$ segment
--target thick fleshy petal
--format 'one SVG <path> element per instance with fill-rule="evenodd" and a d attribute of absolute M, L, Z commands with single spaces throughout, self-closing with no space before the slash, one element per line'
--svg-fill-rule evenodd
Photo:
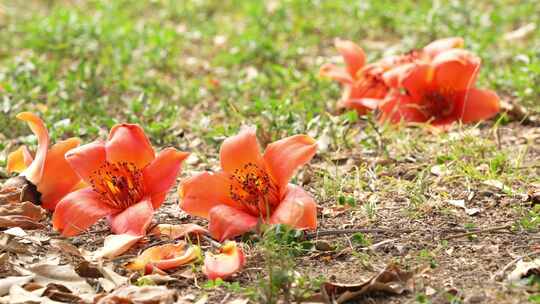
<path fill-rule="evenodd" d="M 406 89 L 409 94 L 413 100 L 419 101 L 423 99 L 425 94 L 430 90 L 432 86 L 433 78 L 434 71 L 432 66 L 427 64 L 419 64 L 409 69 L 406 74 L 402 74 L 402 78 L 400 82 L 400 86 Z"/>
<path fill-rule="evenodd" d="M 86 188 L 71 193 L 65 196 L 57 205 L 53 217 L 53 227 L 57 230 L 61 231 L 62 235 L 67 236 L 74 236 L 84 231 L 90 226 L 102 218 L 117 211 L 102 202 L 99 195 L 90 188 Z"/>
<path fill-rule="evenodd" d="M 212 208 L 209 213 L 209 230 L 212 237 L 221 241 L 241 235 L 255 228 L 258 222 L 257 218 L 249 214 L 235 208 L 225 205 L 219 205 Z"/>
<path fill-rule="evenodd" d="M 100 141 L 96 141 L 91 143 L 80 146 L 69 151 L 65 156 L 66 160 L 73 169 L 85 182 L 90 183 L 91 175 L 105 163 L 106 159 L 106 155 L 105 144 Z"/>
<path fill-rule="evenodd" d="M 366 56 L 362 48 L 351 41 L 346 40 L 336 39 L 335 42 L 335 46 L 338 50 L 342 56 L 346 64 L 348 71 L 352 78 L 354 78 L 356 74 L 365 64 L 366 60 Z"/>
<path fill-rule="evenodd" d="M 393 93 L 388 96 L 379 106 L 380 114 L 379 121 L 388 121 L 392 123 L 399 123 L 400 121 L 409 122 L 426 122 L 429 118 L 422 112 L 418 103 L 408 96 L 400 94 Z"/>
<path fill-rule="evenodd" d="M 282 201 L 272 215 L 270 220 L 272 224 L 286 224 L 292 227 L 302 229 L 317 229 L 317 206 L 311 195 L 300 187 L 295 185 L 289 184 L 285 193 Z"/>
<path fill-rule="evenodd" d="M 222 171 L 217 173 L 203 172 L 185 180 L 179 185 L 178 191 L 180 199 L 180 208 L 191 215 L 208 218 L 209 210 L 218 205 L 225 204 L 239 209 L 243 208 L 240 204 L 234 201 L 230 197 L 230 180 L 227 173 Z"/>
<path fill-rule="evenodd" d="M 264 154 L 264 159 L 267 169 L 279 188 L 284 190 L 289 181 L 297 169 L 311 160 L 316 153 L 317 147 L 316 141 L 308 135 L 295 135 L 277 141 L 270 144 L 267 147 Z"/>
<path fill-rule="evenodd" d="M 222 169 L 226 172 L 230 173 L 234 173 L 235 170 L 243 168 L 246 164 L 251 163 L 259 166 L 262 162 L 262 157 L 256 135 L 256 127 L 243 127 L 241 131 L 238 134 L 225 139 L 220 149 L 220 160 Z"/>
<path fill-rule="evenodd" d="M 488 119 L 496 115 L 500 110 L 500 101 L 498 96 L 494 91 L 473 88 L 463 93 L 462 101 L 463 99 L 462 105 L 459 112 L 462 122 L 467 123 L 475 122 Z"/>
<path fill-rule="evenodd" d="M 433 79 L 433 85 L 437 87 L 440 90 L 463 91 L 474 87 L 474 86 L 481 62 L 479 58 L 470 52 L 460 49 L 453 49 L 442 53 L 435 57 L 432 64 L 434 70 Z"/>
<path fill-rule="evenodd" d="M 328 77 L 334 80 L 344 84 L 351 84 L 353 83 L 353 79 L 349 73 L 348 71 L 341 67 L 337 67 L 336 65 L 328 63 L 322 66 L 321 67 L 319 71 L 319 75 L 324 77 Z"/>
<path fill-rule="evenodd" d="M 117 234 L 146 235 L 146 230 L 151 222 L 154 211 L 150 198 L 146 198 L 118 213 L 113 215 L 110 217 L 111 229 L 113 233 Z"/>
<path fill-rule="evenodd" d="M 159 207 L 164 200 L 158 200 L 154 201 L 154 199 L 158 199 L 165 196 L 158 196 L 155 194 L 166 194 L 176 181 L 177 176 L 180 171 L 182 163 L 189 155 L 189 153 L 178 151 L 173 148 L 167 148 L 160 152 L 154 160 L 147 166 L 143 170 L 143 175 L 145 187 L 148 194 L 152 196 L 152 202 L 154 209 L 160 208 Z"/>
<path fill-rule="evenodd" d="M 456 48 L 462 48 L 464 45 L 464 39 L 460 37 L 448 37 L 450 38 L 445 38 L 433 41 L 427 45 L 423 48 L 423 52 L 431 58 L 433 58 L 439 54 L 448 50 Z"/>
<path fill-rule="evenodd" d="M 237 245 L 236 242 L 228 241 L 222 247 L 219 254 L 206 253 L 204 262 L 203 271 L 209 279 L 213 280 L 218 278 L 225 279 L 237 272 L 244 266 L 245 260 L 243 252 Z"/>
<path fill-rule="evenodd" d="M 60 199 L 73 190 L 80 181 L 79 177 L 68 163 L 65 157 L 66 153 L 80 144 L 80 139 L 76 138 L 72 138 L 58 142 L 49 149 L 46 159 L 43 172 L 43 177 L 37 187 L 37 188 L 41 195 L 42 206 L 49 210 L 53 210 Z"/>
<path fill-rule="evenodd" d="M 149 264 L 162 270 L 173 269 L 199 260 L 201 256 L 201 251 L 199 247 L 194 245 L 190 245 L 185 242 L 180 242 L 176 244 L 166 244 L 149 248 L 144 251 L 135 259 L 126 265 L 126 268 L 130 270 L 144 270 Z"/>
<path fill-rule="evenodd" d="M 7 164 L 6 169 L 8 173 L 20 173 L 24 171 L 32 162 L 33 158 L 26 146 L 20 146 L 17 150 L 12 152 L 8 154 L 7 160 Z"/>
<path fill-rule="evenodd" d="M 152 162 L 155 156 L 151 143 L 140 126 L 135 124 L 122 124 L 116 125 L 111 129 L 109 136 L 105 145 L 107 161 L 112 163 L 121 162 L 130 162 L 135 164 L 139 169 L 143 169 L 147 165 Z"/>
<path fill-rule="evenodd" d="M 26 121 L 32 131 L 37 137 L 38 142 L 38 146 L 35 157 L 31 164 L 20 174 L 26 178 L 36 186 L 41 180 L 43 172 L 44 164 L 47 153 L 49 142 L 49 137 L 47 129 L 43 121 L 36 115 L 32 113 L 28 112 L 21 112 L 16 117 L 21 120 Z"/>

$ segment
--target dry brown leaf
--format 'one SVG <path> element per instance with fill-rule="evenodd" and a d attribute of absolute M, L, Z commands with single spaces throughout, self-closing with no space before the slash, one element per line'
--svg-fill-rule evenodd
<path fill-rule="evenodd" d="M 82 300 L 80 297 L 74 294 L 68 289 L 64 286 L 58 284 L 50 283 L 43 292 L 41 296 L 47 297 L 55 301 L 67 303 L 77 303 Z"/>
<path fill-rule="evenodd" d="M 508 275 L 507 280 L 511 282 L 518 282 L 522 279 L 534 275 L 540 276 L 540 257 L 530 262 L 518 261 L 514 270 Z"/>
<path fill-rule="evenodd" d="M 326 301 L 330 303 L 343 303 L 360 297 L 369 294 L 376 292 L 394 295 L 398 295 L 404 292 L 412 290 L 411 281 L 416 272 L 408 272 L 402 271 L 396 264 L 389 264 L 384 270 L 365 282 L 354 284 L 341 284 L 328 282 L 323 284 L 322 288 L 322 294 Z"/>
<path fill-rule="evenodd" d="M 104 241 L 104 245 L 101 249 L 96 252 L 96 258 L 112 258 L 117 256 L 123 253 L 128 250 L 140 240 L 143 236 L 137 236 L 126 234 L 121 234 L 119 235 L 110 235 L 106 237 Z"/>
<path fill-rule="evenodd" d="M 118 289 L 108 295 L 102 296 L 95 301 L 96 304 L 171 304 L 175 302 L 176 293 L 172 290 L 170 290 L 163 286 L 146 286 L 142 287 L 132 286 L 127 286 Z"/>
<path fill-rule="evenodd" d="M 3 296 L 9 293 L 11 286 L 16 285 L 22 286 L 23 285 L 31 281 L 33 277 L 34 276 L 10 276 L 12 277 L 8 277 L 0 279 L 0 296 Z"/>
<path fill-rule="evenodd" d="M 177 224 L 179 225 L 171 224 L 160 224 L 152 229 L 151 234 L 158 236 L 165 236 L 171 239 L 183 238 L 191 234 L 205 234 L 209 232 L 206 229 L 196 224 L 188 223 L 190 224 Z"/>
<path fill-rule="evenodd" d="M 40 195 L 36 187 L 25 178 L 21 176 L 17 176 L 9 179 L 3 184 L 0 190 L 0 205 L 14 203 L 19 203 L 27 201 L 38 204 Z"/>
<path fill-rule="evenodd" d="M 114 289 L 128 283 L 128 278 L 120 275 L 113 270 L 111 265 L 108 266 L 104 265 L 98 265 L 98 269 L 103 276 L 103 278 L 98 279 L 103 289 L 109 292 Z"/>
<path fill-rule="evenodd" d="M 37 222 L 43 219 L 46 215 L 46 211 L 42 208 L 28 201 L 17 203 L 12 204 L 8 204 L 0 205 L 0 216 L 13 216 L 15 215 L 28 217 L 28 218 Z"/>
<path fill-rule="evenodd" d="M 57 239 L 54 239 L 50 241 L 50 243 L 51 247 L 57 250 L 62 253 L 77 257 L 82 258 L 81 252 L 80 251 L 77 247 L 66 241 Z"/>
<path fill-rule="evenodd" d="M 95 293 L 93 288 L 82 278 L 77 274 L 72 266 L 68 264 L 64 265 L 44 264 L 39 264 L 37 265 L 29 266 L 24 269 L 20 268 L 18 270 L 19 272 L 30 275 L 34 275 L 33 282 L 46 286 L 51 283 L 62 285 L 66 287 L 75 294 L 91 294 Z"/>

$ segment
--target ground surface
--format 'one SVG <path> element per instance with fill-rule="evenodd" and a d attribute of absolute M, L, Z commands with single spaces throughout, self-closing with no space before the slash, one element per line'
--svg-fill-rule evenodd
<path fill-rule="evenodd" d="M 318 284 L 328 278 L 350 283 L 365 279 L 394 261 L 406 270 L 428 265 L 428 270 L 416 278 L 414 292 L 394 297 L 381 295 L 363 299 L 364 303 L 527 303 L 532 291 L 497 281 L 493 277 L 515 258 L 539 250 L 540 210 L 527 200 L 527 192 L 540 176 L 540 127 L 534 117 L 540 113 L 540 6 L 537 1 L 371 1 L 316 1 L 310 4 L 305 1 L 0 1 L 0 163 L 3 168 L 5 155 L 21 143 L 34 144 L 25 125 L 15 122 L 14 116 L 22 110 L 38 111 L 47 122 L 55 140 L 76 135 L 87 141 L 106 134 L 109 127 L 118 122 L 141 123 L 157 147 L 173 146 L 195 154 L 185 165 L 181 179 L 197 171 L 216 168 L 218 147 L 224 138 L 235 133 L 242 124 L 256 125 L 262 145 L 288 135 L 306 132 L 319 140 L 319 152 L 315 159 L 298 174 L 295 182 L 302 185 L 318 200 L 321 235 L 288 242 L 270 239 L 246 241 L 247 267 L 231 282 L 214 287 L 200 274 L 173 284 L 182 295 L 209 296 L 209 302 L 221 303 L 223 298 L 251 297 L 256 303 L 268 288 L 267 272 L 269 265 L 278 265 L 285 277 L 296 279 L 292 294 L 317 292 Z M 484 60 L 478 86 L 494 88 L 511 108 L 524 107 L 518 115 L 506 114 L 476 126 L 455 127 L 447 133 L 433 134 L 427 127 L 401 128 L 375 125 L 370 117 L 357 117 L 353 112 L 334 116 L 340 86 L 317 76 L 319 66 L 325 62 L 340 62 L 331 43 L 335 37 L 352 39 L 364 47 L 370 59 L 419 47 L 438 37 L 463 36 L 467 46 Z M 205 225 L 204 220 L 192 218 L 178 210 L 175 193 L 171 193 L 167 203 L 154 218 L 160 223 L 195 222 Z M 90 251 L 100 246 L 108 232 L 101 222 L 89 233 L 69 241 Z M 473 216 L 449 203 L 453 200 L 464 200 L 467 208 L 479 208 Z M 538 29 L 521 34 L 512 31 L 532 25 Z M 34 258 L 44 257 L 49 248 L 42 246 Z M 369 229 L 355 234 L 337 229 Z M 273 295 L 279 295 L 281 286 L 273 285 Z M 312 244 L 317 248 L 301 250 L 301 245 Z M 117 270 L 122 272 L 121 260 L 116 261 Z M 459 237 L 474 228 L 477 233 Z"/>

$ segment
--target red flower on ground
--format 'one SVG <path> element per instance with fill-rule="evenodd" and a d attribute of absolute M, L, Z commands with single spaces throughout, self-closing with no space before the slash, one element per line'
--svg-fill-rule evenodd
<path fill-rule="evenodd" d="M 171 148 L 164 149 L 156 157 L 152 147 L 142 128 L 133 124 L 120 124 L 112 128 L 106 142 L 97 141 L 72 150 L 66 155 L 67 162 L 90 187 L 73 192 L 64 197 L 58 204 L 53 217 L 53 227 L 66 236 L 72 236 L 82 232 L 101 218 L 108 216 L 112 231 L 117 234 L 144 235 L 153 215 L 153 211 L 161 205 L 168 191 L 173 185 L 180 170 L 182 162 L 190 154 Z"/>
<path fill-rule="evenodd" d="M 401 75 L 396 87 L 379 107 L 381 114 L 380 120 L 388 120 L 395 123 L 403 120 L 407 122 L 429 122 L 434 125 L 443 127 L 458 121 L 465 123 L 474 122 L 490 118 L 499 112 L 499 98 L 494 91 L 475 88 L 475 82 L 480 66 L 480 58 L 467 51 L 459 49 L 455 49 L 440 53 L 434 57 L 430 63 L 421 63 L 409 69 Z"/>
<path fill-rule="evenodd" d="M 428 62 L 436 56 L 441 53 L 454 48 L 459 48 L 463 46 L 463 39 L 458 37 L 454 37 L 437 40 L 429 44 L 421 50 L 414 50 L 406 54 L 387 57 L 371 64 L 366 64 L 366 56 L 362 48 L 351 41 L 336 39 L 335 46 L 341 54 L 346 65 L 345 69 L 331 64 L 326 64 L 321 67 L 320 71 L 320 75 L 329 77 L 339 82 L 343 85 L 343 93 L 339 105 L 347 108 L 354 109 L 361 115 L 375 109 L 388 93 L 391 85 L 399 78 L 400 74 L 408 69 L 408 66 L 420 62 Z"/>
<path fill-rule="evenodd" d="M 181 199 L 181 208 L 189 214 L 203 217 L 209 219 L 209 230 L 212 236 L 220 241 L 240 235 L 256 227 L 259 221 L 269 223 L 282 223 L 298 228 L 315 229 L 317 225 L 316 204 L 311 196 L 300 187 L 289 183 L 296 169 L 308 162 L 316 152 L 316 142 L 308 135 L 298 135 L 285 138 L 268 145 L 264 154 L 261 154 L 255 128 L 245 128 L 237 135 L 227 138 L 221 146 L 220 157 L 222 171 L 215 173 L 203 172 L 183 182 L 179 187 L 179 195 Z"/>
<path fill-rule="evenodd" d="M 228 241 L 221 246 L 218 254 L 207 253 L 204 260 L 203 271 L 211 281 L 219 278 L 224 279 L 228 278 L 240 270 L 245 265 L 245 258 L 242 249 L 237 246 L 236 242 L 232 241 Z"/>
<path fill-rule="evenodd" d="M 67 194 L 81 187 L 81 180 L 78 175 L 74 172 L 65 159 L 65 154 L 72 149 L 79 146 L 80 142 L 79 138 L 72 138 L 56 143 L 49 150 L 49 137 L 47 129 L 43 121 L 35 114 L 28 112 L 23 112 L 17 115 L 17 118 L 26 122 L 38 139 L 38 147 L 36 153 L 35 158 L 31 155 L 26 146 L 22 146 L 18 149 L 8 155 L 7 162 L 7 173 L 17 172 L 31 183 L 36 186 L 38 191 L 41 195 L 40 200 L 43 207 L 49 210 L 54 210 L 59 200 Z"/>

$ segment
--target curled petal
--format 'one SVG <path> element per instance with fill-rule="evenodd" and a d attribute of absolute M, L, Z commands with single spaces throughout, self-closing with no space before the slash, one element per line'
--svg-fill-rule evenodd
<path fill-rule="evenodd" d="M 364 52 L 362 48 L 351 41 L 346 40 L 336 39 L 335 41 L 335 45 L 338 50 L 342 56 L 347 66 L 347 69 L 350 75 L 354 78 L 356 74 L 364 65 L 366 61 L 366 57 Z"/>
<path fill-rule="evenodd" d="M 139 169 L 143 169 L 147 165 L 154 159 L 154 151 L 149 140 L 140 126 L 135 124 L 121 124 L 119 125 L 115 125 L 111 130 L 105 146 L 107 161 L 112 163 L 121 162 L 130 162 L 135 164 Z"/>
<path fill-rule="evenodd" d="M 116 214 L 112 215 L 110 219 L 111 225 L 111 230 L 116 234 L 145 235 L 147 228 L 151 222 L 154 210 L 150 198 L 145 198 L 139 202 Z"/>
<path fill-rule="evenodd" d="M 7 167 L 6 169 L 8 173 L 20 173 L 24 171 L 32 162 L 33 158 L 26 146 L 20 146 L 17 150 L 12 152 L 8 154 L 7 161 Z"/>
<path fill-rule="evenodd" d="M 104 244 L 102 248 L 96 252 L 96 257 L 100 258 L 103 257 L 109 258 L 113 258 L 120 255 L 128 250 L 140 240 L 144 236 L 137 236 L 129 234 L 115 234 L 105 237 Z"/>
<path fill-rule="evenodd" d="M 86 188 L 67 194 L 57 205 L 52 219 L 54 228 L 59 231 L 65 236 L 73 236 L 82 232 L 100 219 L 117 211 L 116 210 L 101 202 L 100 196 L 90 188 Z"/>
<path fill-rule="evenodd" d="M 434 41 L 427 45 L 423 48 L 423 52 L 432 58 L 443 52 L 456 48 L 462 48 L 464 45 L 464 39 L 460 37 L 451 37 L 447 38 L 441 39 Z"/>
<path fill-rule="evenodd" d="M 49 137 L 48 132 L 45 125 L 41 119 L 36 115 L 32 113 L 28 112 L 21 112 L 16 117 L 21 120 L 26 121 L 33 133 L 37 136 L 38 142 L 38 146 L 36 154 L 34 159 L 30 165 L 20 174 L 26 178 L 35 185 L 36 185 L 40 182 L 42 177 L 45 160 L 47 153 L 49 142 Z"/>
<path fill-rule="evenodd" d="M 151 195 L 163 193 L 166 194 L 176 181 L 176 177 L 180 171 L 182 163 L 189 155 L 189 153 L 178 151 L 173 148 L 167 148 L 159 153 L 155 159 L 147 166 L 143 170 L 143 177 L 146 191 Z M 154 209 L 158 208 L 164 200 L 158 200 L 156 201 L 152 200 L 152 202 Z"/>
<path fill-rule="evenodd" d="M 401 65 L 398 66 L 390 69 L 382 74 L 382 78 L 386 85 L 393 88 L 399 88 L 400 85 L 402 80 L 411 70 L 417 65 L 414 63 L 410 63 Z"/>
<path fill-rule="evenodd" d="M 500 103 L 499 98 L 495 92 L 487 90 L 473 88 L 463 93 L 463 103 L 461 107 L 460 116 L 461 120 L 465 123 L 475 122 L 488 119 L 496 115 L 500 110 Z"/>
<path fill-rule="evenodd" d="M 91 176 L 93 172 L 100 168 L 106 161 L 106 157 L 105 144 L 100 141 L 94 141 L 96 142 L 89 143 L 73 149 L 68 152 L 65 157 L 69 164 L 73 169 L 85 182 L 90 183 Z"/>
<path fill-rule="evenodd" d="M 255 228 L 258 222 L 257 218 L 245 212 L 226 205 L 219 205 L 212 208 L 209 213 L 209 229 L 211 236 L 220 241 L 232 238 L 243 234 Z"/>
<path fill-rule="evenodd" d="M 264 154 L 264 160 L 267 168 L 280 189 L 284 189 L 297 169 L 311 160 L 315 154 L 317 149 L 316 141 L 308 135 L 296 135 L 279 140 L 268 145 Z"/>
<path fill-rule="evenodd" d="M 315 202 L 311 196 L 299 186 L 289 184 L 283 200 L 272 215 L 270 220 L 272 224 L 286 224 L 292 227 L 302 229 L 317 229 L 317 207 Z"/>
<path fill-rule="evenodd" d="M 188 223 L 190 224 L 180 224 L 176 225 L 172 224 L 160 224 L 156 226 L 156 227 L 152 229 L 151 233 L 158 237 L 165 236 L 171 239 L 176 239 L 183 238 L 191 234 L 205 234 L 209 232 L 206 229 L 196 224 Z"/>
<path fill-rule="evenodd" d="M 262 158 L 258 142 L 256 136 L 256 127 L 243 127 L 239 133 L 226 139 L 221 146 L 220 151 L 220 160 L 222 169 L 226 172 L 230 173 L 234 173 L 235 170 L 243 168 L 243 166 L 249 163 L 260 165 L 262 161 Z"/>
<path fill-rule="evenodd" d="M 319 71 L 319 75 L 324 77 L 328 77 L 334 80 L 344 84 L 351 84 L 353 83 L 353 79 L 349 73 L 344 68 L 338 67 L 333 64 L 328 63 L 322 66 L 321 67 Z"/>
<path fill-rule="evenodd" d="M 66 140 L 58 142 L 49 149 L 46 159 L 43 172 L 43 177 L 37 187 L 38 191 L 42 194 L 41 199 L 44 209 L 53 210 L 60 199 L 73 190 L 81 182 L 79 177 L 67 162 L 65 157 L 66 153 L 80 144 L 80 140 L 77 138 L 71 138 Z"/>
<path fill-rule="evenodd" d="M 243 252 L 237 245 L 236 242 L 228 241 L 221 248 L 219 254 L 206 253 L 204 262 L 203 271 L 209 279 L 213 280 L 218 278 L 225 279 L 237 272 L 244 266 L 245 260 Z"/>
<path fill-rule="evenodd" d="M 179 185 L 178 191 L 180 199 L 180 207 L 186 212 L 192 215 L 208 218 L 209 211 L 214 207 L 221 204 L 225 204 L 239 209 L 243 207 L 230 198 L 230 181 L 227 173 L 222 171 L 217 173 L 203 172 L 185 180 Z"/>
<path fill-rule="evenodd" d="M 473 87 L 480 67 L 480 59 L 473 54 L 465 50 L 459 49 L 453 49 L 443 53 L 434 58 L 432 63 L 434 71 L 433 79 L 433 83 L 436 87 L 444 90 L 463 91 Z"/>
<path fill-rule="evenodd" d="M 126 268 L 130 270 L 141 270 L 146 269 L 148 265 L 164 270 L 176 268 L 199 260 L 201 256 L 201 251 L 199 247 L 194 245 L 189 245 L 185 242 L 181 242 L 176 244 L 167 244 L 159 246 L 155 246 L 145 250 L 134 260 L 126 265 Z"/>

